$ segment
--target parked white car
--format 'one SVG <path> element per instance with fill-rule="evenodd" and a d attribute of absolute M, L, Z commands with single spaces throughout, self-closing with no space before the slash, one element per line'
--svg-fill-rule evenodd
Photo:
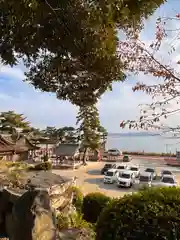
<path fill-rule="evenodd" d="M 109 154 L 107 155 L 114 156 L 120 156 L 120 151 L 117 149 L 109 149 L 107 153 Z"/>
<path fill-rule="evenodd" d="M 118 171 L 118 172 L 122 172 L 123 171 L 128 170 L 128 166 L 125 164 L 121 164 L 116 167 Z"/>
<path fill-rule="evenodd" d="M 169 187 L 173 187 L 177 186 L 177 183 L 174 176 L 172 175 L 164 175 L 159 182 L 155 182 L 151 185 L 155 187 L 156 186 Z"/>
<path fill-rule="evenodd" d="M 133 172 L 136 178 L 139 177 L 140 172 L 140 168 L 137 166 L 131 166 L 130 165 L 129 170 Z"/>
<path fill-rule="evenodd" d="M 152 175 L 150 172 L 142 172 L 144 173 L 140 173 L 139 178 L 137 182 L 139 188 L 146 187 L 151 187 L 152 183 L 152 178 L 153 180 Z"/>
<path fill-rule="evenodd" d="M 161 173 L 160 177 L 162 178 L 162 177 L 167 175 L 170 176 L 168 175 L 173 176 L 172 172 L 168 170 L 162 170 Z"/>
<path fill-rule="evenodd" d="M 104 183 L 108 183 L 112 184 L 116 182 L 117 180 L 117 173 L 118 173 L 117 169 L 112 169 L 108 170 L 105 174 L 104 179 Z"/>
<path fill-rule="evenodd" d="M 126 170 L 128 171 L 119 172 L 117 178 L 117 186 L 120 187 L 132 187 L 132 186 L 135 182 L 135 176 L 133 172 L 131 171 L 130 171 Z"/>

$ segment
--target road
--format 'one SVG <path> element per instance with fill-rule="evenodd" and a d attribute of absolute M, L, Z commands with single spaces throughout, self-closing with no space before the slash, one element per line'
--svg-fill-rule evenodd
<path fill-rule="evenodd" d="M 78 178 L 77 180 L 77 184 L 82 190 L 84 194 L 86 194 L 92 192 L 101 192 L 111 197 L 120 197 L 124 195 L 125 194 L 131 193 L 135 191 L 136 190 L 132 188 L 130 189 L 124 189 L 116 188 L 118 187 L 114 184 L 104 184 L 103 181 L 103 175 L 100 174 L 100 172 L 105 163 L 103 162 L 91 162 L 86 166 L 84 166 L 79 169 L 75 170 L 53 170 L 53 172 L 62 176 L 68 177 L 72 177 L 76 176 Z M 158 175 L 162 169 L 167 169 L 173 172 L 176 177 L 177 182 L 180 183 L 180 168 L 166 166 L 164 161 L 162 160 L 139 159 L 134 158 L 128 165 L 138 165 L 139 167 L 142 172 L 145 168 L 150 167 L 156 168 Z"/>

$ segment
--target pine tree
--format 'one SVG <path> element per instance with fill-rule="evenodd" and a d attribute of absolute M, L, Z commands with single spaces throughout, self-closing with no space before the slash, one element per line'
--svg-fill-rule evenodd
<path fill-rule="evenodd" d="M 97 107 L 94 105 L 90 105 L 92 106 L 84 106 L 79 108 L 79 110 L 77 118 L 77 125 L 79 125 L 79 127 L 77 131 L 79 136 L 79 140 L 81 141 L 81 148 L 82 148 L 84 152 L 83 161 L 85 164 L 88 151 L 88 149 L 97 150 L 99 147 L 101 143 L 102 129 L 103 129 L 100 124 L 99 115 Z"/>

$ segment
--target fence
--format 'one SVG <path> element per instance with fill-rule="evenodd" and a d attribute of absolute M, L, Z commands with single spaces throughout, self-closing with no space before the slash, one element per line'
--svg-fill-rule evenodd
<path fill-rule="evenodd" d="M 120 156 L 103 156 L 102 159 L 102 161 L 107 161 L 112 162 L 110 161 L 115 162 L 117 161 L 118 162 L 122 161 L 122 157 Z"/>
<path fill-rule="evenodd" d="M 52 162 L 52 167 L 55 168 L 76 168 L 80 166 L 81 164 L 82 166 L 82 161 L 75 159 L 77 160 L 69 159 L 65 159 L 63 160 L 53 157 L 51 159 L 50 157 L 51 164 Z M 44 159 L 42 158 L 37 158 L 33 160 L 37 163 L 44 162 Z"/>
<path fill-rule="evenodd" d="M 72 168 L 76 168 L 82 164 L 82 163 L 81 161 L 73 160 L 65 160 L 63 161 L 59 159 L 51 159 L 52 164 L 53 168 L 57 168 L 59 167 L 64 168 L 62 167 Z"/>

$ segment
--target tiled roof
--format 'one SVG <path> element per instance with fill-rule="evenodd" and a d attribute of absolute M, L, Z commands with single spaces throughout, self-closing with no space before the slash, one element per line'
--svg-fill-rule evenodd
<path fill-rule="evenodd" d="M 31 143 L 30 143 L 28 139 L 21 137 L 21 139 L 19 138 L 16 143 L 0 135 L 0 152 L 1 154 L 4 153 L 14 152 L 15 150 L 16 153 L 25 152 L 29 150 L 32 150 L 38 148 L 35 146 Z"/>
<path fill-rule="evenodd" d="M 59 141 L 60 140 L 46 138 L 40 137 L 38 138 L 32 138 L 31 141 L 35 143 L 38 142 L 38 144 L 51 144 L 56 145 Z"/>
<path fill-rule="evenodd" d="M 58 145 L 55 151 L 55 154 L 58 156 L 73 156 L 79 148 L 79 144 L 74 144 L 68 143 L 70 144 L 59 144 L 59 147 Z"/>

